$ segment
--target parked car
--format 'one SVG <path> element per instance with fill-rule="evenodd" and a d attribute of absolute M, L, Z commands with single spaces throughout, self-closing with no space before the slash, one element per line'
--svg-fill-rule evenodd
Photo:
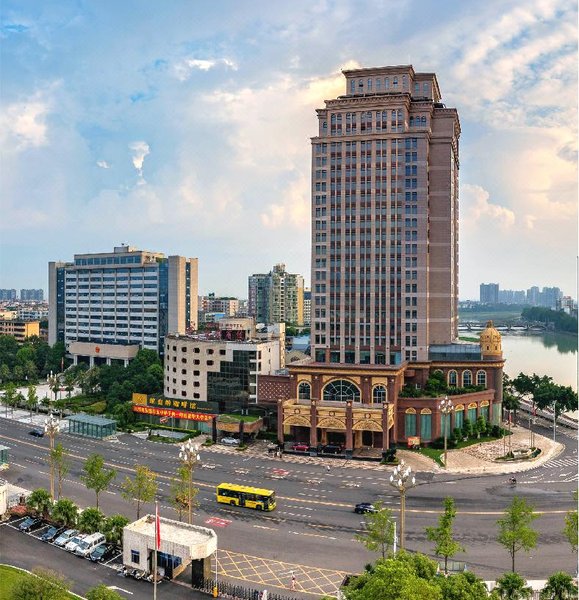
<path fill-rule="evenodd" d="M 322 453 L 331 454 L 339 454 L 343 451 L 342 450 L 341 446 L 337 445 L 330 444 L 322 446 Z"/>
<path fill-rule="evenodd" d="M 81 541 L 77 545 L 75 549 L 75 553 L 80 556 L 85 558 L 98 546 L 106 541 L 105 536 L 101 533 L 97 532 L 87 536 Z"/>
<path fill-rule="evenodd" d="M 44 437 L 44 430 L 34 429 L 30 431 L 29 430 L 29 434 L 35 437 L 40 437 L 38 438 Z"/>
<path fill-rule="evenodd" d="M 92 551 L 87 558 L 94 562 L 101 562 L 107 560 L 113 556 L 117 551 L 116 547 L 112 544 L 102 543 L 92 550 Z"/>
<path fill-rule="evenodd" d="M 64 527 L 51 526 L 48 530 L 41 535 L 39 539 L 45 542 L 50 542 L 55 540 L 59 535 L 65 531 Z"/>
<path fill-rule="evenodd" d="M 225 437 L 221 439 L 221 443 L 225 445 L 232 446 L 236 446 L 240 443 L 238 439 L 230 437 Z"/>
<path fill-rule="evenodd" d="M 360 514 L 373 513 L 377 512 L 377 510 L 372 503 L 364 502 L 363 503 L 359 503 L 355 505 L 354 511 L 355 513 Z"/>
<path fill-rule="evenodd" d="M 64 546 L 65 550 L 69 552 L 73 552 L 74 553 L 78 545 L 81 541 L 87 537 L 87 534 L 77 534 L 67 542 Z"/>
<path fill-rule="evenodd" d="M 297 442 L 293 444 L 292 449 L 295 451 L 305 452 L 309 451 L 310 447 L 308 443 L 302 442 Z"/>
<path fill-rule="evenodd" d="M 28 517 L 18 525 L 20 531 L 29 532 L 39 528 L 43 525 L 43 520 L 38 518 L 32 517 Z"/>
<path fill-rule="evenodd" d="M 54 542 L 55 546 L 64 547 L 66 543 L 79 533 L 77 529 L 67 529 L 56 538 Z"/>

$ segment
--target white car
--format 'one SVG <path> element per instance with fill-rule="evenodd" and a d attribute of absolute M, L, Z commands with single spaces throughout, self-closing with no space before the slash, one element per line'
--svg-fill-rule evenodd
<path fill-rule="evenodd" d="M 71 552 L 75 552 L 78 545 L 81 541 L 87 537 L 87 534 L 79 534 L 66 543 L 64 547 L 66 551 Z"/>
<path fill-rule="evenodd" d="M 239 440 L 231 437 L 225 437 L 223 438 L 222 438 L 220 443 L 225 445 L 232 446 L 236 446 L 240 444 Z"/>

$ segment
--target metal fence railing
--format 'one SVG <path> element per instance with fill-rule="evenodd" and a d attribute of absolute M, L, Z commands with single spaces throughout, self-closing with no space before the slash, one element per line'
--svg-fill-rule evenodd
<path fill-rule="evenodd" d="M 217 588 L 218 597 L 230 600 L 261 600 L 265 598 L 268 600 L 296 600 L 295 597 L 269 590 L 248 588 L 240 585 L 212 579 L 193 580 L 193 588 L 210 594 L 214 593 L 215 588 Z"/>

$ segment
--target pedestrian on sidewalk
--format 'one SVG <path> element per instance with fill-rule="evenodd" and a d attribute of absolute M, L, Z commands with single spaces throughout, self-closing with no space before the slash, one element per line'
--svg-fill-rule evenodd
<path fill-rule="evenodd" d="M 292 570 L 291 573 L 290 571 L 291 575 L 290 587 L 291 591 L 295 591 L 296 587 L 296 579 L 295 574 Z"/>

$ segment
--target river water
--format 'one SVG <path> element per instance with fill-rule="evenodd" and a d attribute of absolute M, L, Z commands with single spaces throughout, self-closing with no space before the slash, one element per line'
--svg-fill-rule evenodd
<path fill-rule="evenodd" d="M 515 333 L 501 332 L 502 336 L 503 355 L 506 359 L 505 372 L 511 377 L 515 377 L 521 372 L 528 374 L 547 375 L 553 378 L 554 382 L 561 385 L 571 386 L 577 391 L 577 365 L 578 339 L 575 335 L 560 333 Z"/>

